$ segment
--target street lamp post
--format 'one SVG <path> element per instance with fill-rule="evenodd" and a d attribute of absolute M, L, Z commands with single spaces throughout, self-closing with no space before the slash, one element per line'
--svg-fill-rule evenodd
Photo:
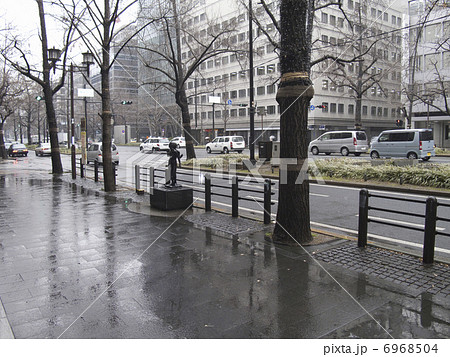
<path fill-rule="evenodd" d="M 83 59 L 82 64 L 85 66 L 86 70 L 86 81 L 87 83 L 84 84 L 84 88 L 86 88 L 88 82 L 89 82 L 90 74 L 90 65 L 94 63 L 94 58 L 93 54 L 89 51 L 82 53 L 83 57 Z M 85 122 L 84 127 L 85 131 L 84 129 L 85 140 L 82 141 L 83 149 L 83 157 L 88 144 L 88 127 L 87 100 L 87 96 L 85 96 L 84 99 Z M 82 132 L 83 130 L 83 124 L 82 126 Z"/>

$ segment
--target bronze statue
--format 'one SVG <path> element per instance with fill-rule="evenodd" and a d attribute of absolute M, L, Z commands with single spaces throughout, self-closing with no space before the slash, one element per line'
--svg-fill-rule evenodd
<path fill-rule="evenodd" d="M 181 187 L 181 185 L 178 185 L 176 182 L 177 160 L 179 165 L 181 168 L 181 157 L 183 156 L 177 149 L 177 144 L 174 142 L 170 142 L 169 147 L 168 156 L 170 156 L 168 163 L 168 164 L 170 171 L 170 180 L 166 182 L 165 186 L 169 188 L 172 187 Z"/>

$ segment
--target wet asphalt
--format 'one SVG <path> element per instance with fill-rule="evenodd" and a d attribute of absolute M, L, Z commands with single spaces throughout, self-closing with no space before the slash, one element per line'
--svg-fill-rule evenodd
<path fill-rule="evenodd" d="M 264 241 L 264 230 L 254 229 L 247 234 L 219 234 L 211 223 L 203 228 L 177 215 L 151 214 L 145 197 L 131 201 L 132 192 L 109 194 L 101 192 L 102 185 L 85 184 L 79 179 L 73 183 L 69 177 L 58 178 L 43 172 L 22 170 L 11 165 L 0 165 L 0 334 L 10 333 L 17 338 L 335 338 L 450 338 L 450 302 L 448 298 L 448 266 L 440 265 L 439 269 L 431 270 L 432 276 L 439 275 L 443 288 L 438 291 L 420 285 L 402 284 L 344 264 L 334 252 L 341 250 L 345 255 L 347 242 L 334 241 L 304 250 L 300 248 L 278 247 Z M 420 264 L 419 260 L 405 260 L 405 264 Z M 202 216 L 201 212 L 186 212 Z M 359 260 L 359 266 L 364 265 L 364 259 Z"/>

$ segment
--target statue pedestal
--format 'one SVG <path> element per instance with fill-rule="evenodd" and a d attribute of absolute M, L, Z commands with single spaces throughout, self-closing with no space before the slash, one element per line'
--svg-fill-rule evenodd
<path fill-rule="evenodd" d="M 150 197 L 150 203 L 152 207 L 165 211 L 172 210 L 185 209 L 189 207 L 193 202 L 193 188 L 177 187 L 172 188 L 160 187 L 153 187 L 153 193 Z"/>

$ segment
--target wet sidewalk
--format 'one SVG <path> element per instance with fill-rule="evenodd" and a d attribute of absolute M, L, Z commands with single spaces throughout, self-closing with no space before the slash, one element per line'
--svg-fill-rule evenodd
<path fill-rule="evenodd" d="M 110 195 L 101 192 L 101 186 L 81 187 L 66 177 L 62 180 L 38 172 L 0 171 L 0 297 L 4 310 L 0 318 L 8 323 L 15 338 L 356 338 L 450 338 L 449 266 L 421 267 L 418 258 L 395 256 L 393 265 L 421 270 L 426 283 L 413 285 L 412 281 L 391 279 L 389 260 L 385 251 L 369 251 L 359 254 L 351 242 L 335 240 L 306 249 L 278 247 L 264 241 L 264 228 L 256 223 L 238 219 L 239 234 L 233 234 L 233 221 L 217 214 L 207 216 L 197 211 L 185 218 L 175 214 L 167 216 L 153 214 L 144 198 L 125 191 Z M 382 254 L 381 266 L 376 268 Z"/>

